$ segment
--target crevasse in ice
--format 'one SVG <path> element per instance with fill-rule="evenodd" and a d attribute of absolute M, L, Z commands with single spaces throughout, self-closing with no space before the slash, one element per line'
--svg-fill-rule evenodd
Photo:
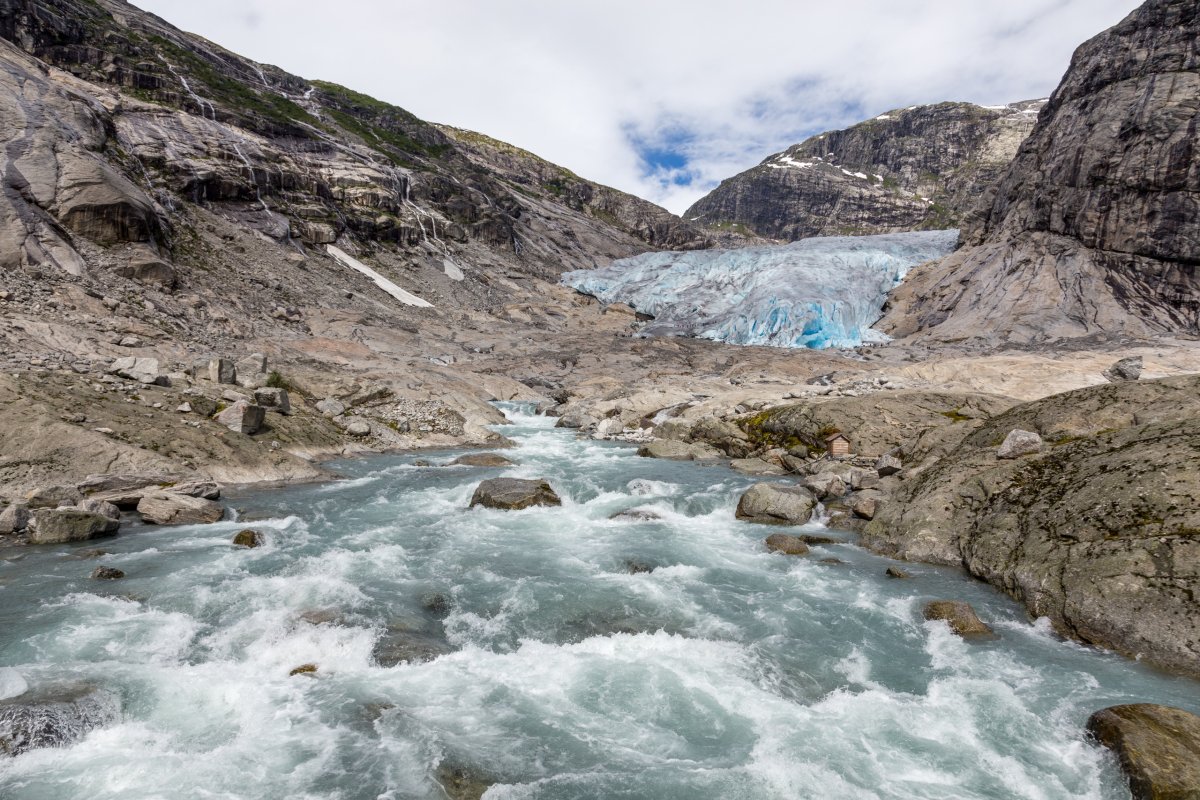
<path fill-rule="evenodd" d="M 878 320 L 887 295 L 913 266 L 947 255 L 954 249 L 958 234 L 955 229 L 852 237 L 815 237 L 785 245 L 725 250 L 649 253 L 616 261 L 602 269 L 567 272 L 561 282 L 604 303 L 624 302 L 655 318 L 643 329 L 646 335 L 685 335 L 743 344 L 815 348 L 856 346 L 865 342 L 886 341 L 886 335 L 869 327 Z"/>

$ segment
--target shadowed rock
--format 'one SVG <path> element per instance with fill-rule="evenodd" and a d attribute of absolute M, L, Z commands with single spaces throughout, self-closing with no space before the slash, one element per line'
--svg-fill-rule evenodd
<path fill-rule="evenodd" d="M 941 620 L 947 622 L 954 633 L 964 638 L 993 638 L 995 634 L 991 628 L 980 620 L 973 609 L 968 603 L 961 601 L 938 600 L 927 603 L 923 610 L 923 615 L 926 620 Z"/>
<path fill-rule="evenodd" d="M 470 503 L 470 507 L 481 505 L 490 508 L 506 510 L 518 510 L 536 506 L 561 506 L 561 500 L 546 480 L 531 480 L 511 478 L 497 478 L 484 481 L 476 488 Z"/>
<path fill-rule="evenodd" d="M 259 547 L 265 543 L 265 538 L 257 531 L 250 529 L 245 529 L 237 533 L 233 538 L 232 543 L 236 546 L 251 548 Z"/>

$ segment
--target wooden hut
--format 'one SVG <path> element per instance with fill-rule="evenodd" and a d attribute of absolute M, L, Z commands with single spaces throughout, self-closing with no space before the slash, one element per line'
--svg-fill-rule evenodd
<path fill-rule="evenodd" d="M 835 432 L 825 438 L 826 450 L 828 456 L 833 458 L 850 455 L 851 451 L 851 445 L 849 440 L 846 436 L 839 432 Z"/>

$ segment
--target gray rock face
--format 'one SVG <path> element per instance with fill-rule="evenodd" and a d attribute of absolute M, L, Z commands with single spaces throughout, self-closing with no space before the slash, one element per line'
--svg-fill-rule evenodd
<path fill-rule="evenodd" d="M 1197 800 L 1200 796 L 1200 716 L 1176 708 L 1151 704 L 1131 704 L 1107 708 L 1092 714 L 1087 723 L 1087 731 L 1098 741 L 1115 752 L 1128 779 L 1134 800 Z"/>
<path fill-rule="evenodd" d="M 803 488 L 771 483 L 758 483 L 746 491 L 740 499 L 735 514 L 737 518 L 752 522 L 769 524 L 796 525 L 807 523 L 811 518 L 816 502 L 814 496 Z"/>
<path fill-rule="evenodd" d="M 53 544 L 87 540 L 103 536 L 116 535 L 120 522 L 101 515 L 74 508 L 58 508 L 35 510 L 29 526 L 31 544 Z"/>
<path fill-rule="evenodd" d="M 531 480 L 511 478 L 496 478 L 482 481 L 475 490 L 469 507 L 480 505 L 490 508 L 509 510 L 518 510 L 536 506 L 561 506 L 561 500 L 546 480 Z"/>
<path fill-rule="evenodd" d="M 1024 603 L 1031 614 L 1047 617 L 1064 636 L 1112 649 L 1185 674 L 1200 675 L 1200 602 L 1191 590 L 1200 568 L 1200 441 L 1200 376 L 1098 385 L 1019 405 L 976 428 L 944 456 L 901 484 L 863 532 L 863 543 L 884 555 L 961 566 Z M 1048 446 L 1038 455 L 1013 460 L 995 458 L 995 444 L 1014 428 L 1041 432 Z"/>
<path fill-rule="evenodd" d="M 219 503 L 201 498 L 170 492 L 159 491 L 145 494 L 136 507 L 144 522 L 165 525 L 194 524 L 210 524 L 218 521 L 224 516 L 224 509 Z"/>
<path fill-rule="evenodd" d="M 92 686 L 83 685 L 42 690 L 23 694 L 16 698 L 0 702 L 0 755 L 16 756 L 35 748 L 68 746 L 78 741 L 92 730 L 118 721 L 121 713 L 120 699 L 116 693 Z"/>
<path fill-rule="evenodd" d="M 1143 368 L 1143 360 L 1141 356 L 1134 356 L 1120 359 L 1102 373 L 1110 382 L 1129 381 L 1135 381 L 1140 378 Z"/>
<path fill-rule="evenodd" d="M 996 457 L 1002 459 L 1011 459 L 1040 452 L 1042 445 L 1042 439 L 1037 433 L 1015 429 L 1009 432 L 997 450 Z"/>
<path fill-rule="evenodd" d="M 1119 24 L 1081 45 L 1033 131 L 977 216 L 964 221 L 961 238 L 966 247 L 937 263 L 916 269 L 892 295 L 891 308 L 880 325 L 887 333 L 943 339 L 971 338 L 1028 342 L 1104 332 L 1143 335 L 1169 331 L 1196 332 L 1200 323 L 1200 274 L 1194 266 L 1200 258 L 1200 171 L 1197 167 L 1197 121 L 1200 111 L 1194 99 L 1200 91 L 1200 55 L 1194 45 L 1200 33 L 1200 16 L 1193 0 L 1149 0 Z"/>
<path fill-rule="evenodd" d="M 250 435 L 257 433 L 262 427 L 265 420 L 265 411 L 262 407 L 240 399 L 228 408 L 217 414 L 215 418 L 217 422 L 235 432 Z"/>
<path fill-rule="evenodd" d="M 765 159 L 760 165 L 727 180 L 685 212 L 684 219 L 719 228 L 744 229 L 769 238 L 791 241 L 812 236 L 859 235 L 957 227 L 962 217 L 1001 175 L 1032 128 L 1044 99 L 990 109 L 966 103 L 948 103 L 895 110 L 849 128 L 822 134 Z"/>

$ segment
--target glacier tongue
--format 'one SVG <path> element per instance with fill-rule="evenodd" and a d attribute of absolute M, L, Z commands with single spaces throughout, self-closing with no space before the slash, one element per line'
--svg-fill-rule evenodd
<path fill-rule="evenodd" d="M 725 250 L 649 253 L 616 261 L 602 269 L 567 272 L 561 279 L 564 284 L 607 303 L 624 302 L 655 318 L 644 330 L 645 334 L 694 336 L 733 343 L 807 348 L 852 347 L 870 341 L 886 341 L 887 336 L 869 327 L 878 320 L 888 292 L 899 283 L 911 267 L 946 255 L 954 249 L 958 235 L 956 229 L 853 237 L 815 237 L 785 245 Z"/>

